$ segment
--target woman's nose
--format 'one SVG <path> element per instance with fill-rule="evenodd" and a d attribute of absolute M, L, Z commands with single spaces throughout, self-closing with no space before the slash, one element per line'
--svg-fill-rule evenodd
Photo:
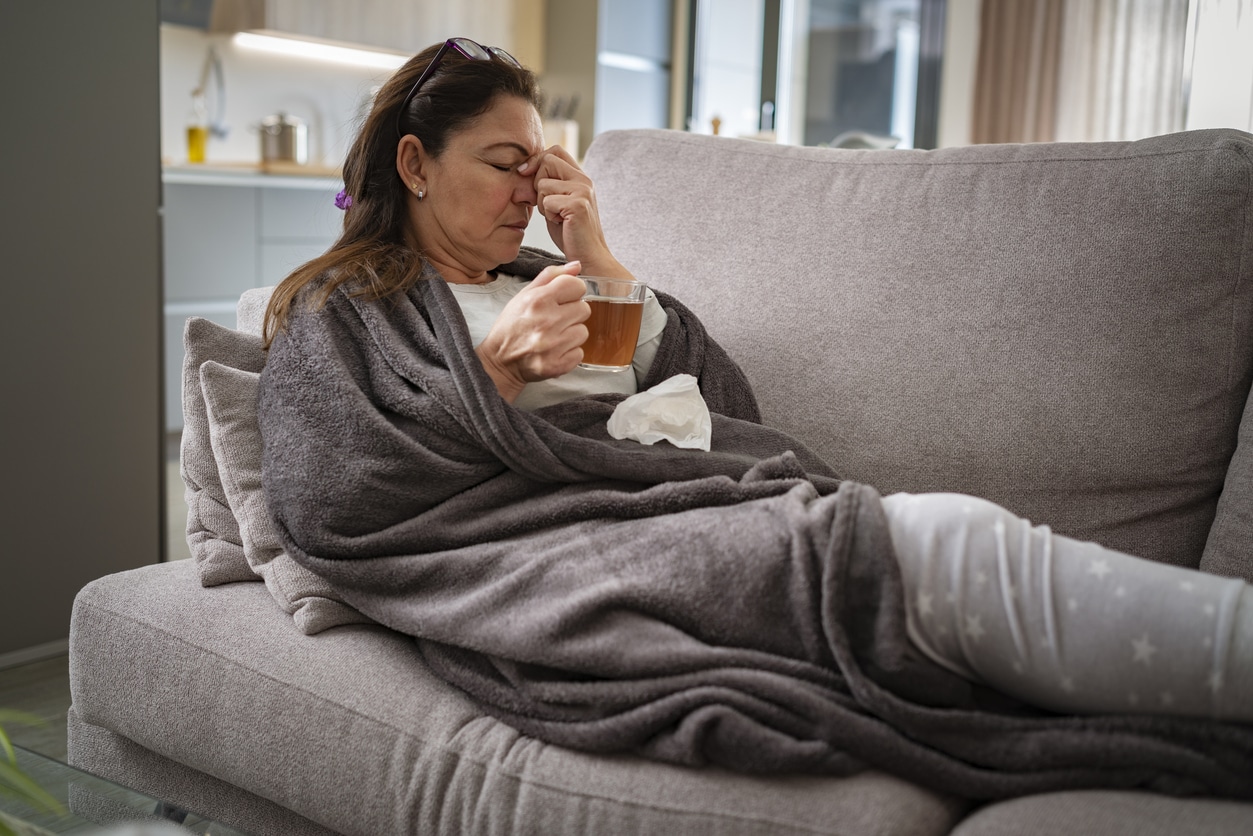
<path fill-rule="evenodd" d="M 534 178 L 523 176 L 514 193 L 514 202 L 529 204 L 533 206 L 537 204 L 538 196 L 534 186 Z"/>

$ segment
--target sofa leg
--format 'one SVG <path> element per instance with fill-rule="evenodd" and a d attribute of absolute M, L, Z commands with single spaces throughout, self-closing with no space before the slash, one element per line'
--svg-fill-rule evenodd
<path fill-rule="evenodd" d="M 159 801 L 153 813 L 159 817 L 177 824 L 183 824 L 190 813 L 174 805 Z"/>

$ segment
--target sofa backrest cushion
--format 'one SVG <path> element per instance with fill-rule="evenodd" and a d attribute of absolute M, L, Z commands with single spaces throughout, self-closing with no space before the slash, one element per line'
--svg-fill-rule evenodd
<path fill-rule="evenodd" d="M 1199 567 L 1234 450 L 1253 371 L 1253 197 L 1253 137 L 1236 131 L 1191 132 L 1129 143 L 976 146 L 935 151 L 856 151 L 790 147 L 667 131 L 626 131 L 601 134 L 584 162 L 595 182 L 606 235 L 616 255 L 640 277 L 686 301 L 744 368 L 757 391 L 765 420 L 807 442 L 845 477 L 891 492 L 955 491 L 983 496 L 1061 533 L 1166 562 Z"/>

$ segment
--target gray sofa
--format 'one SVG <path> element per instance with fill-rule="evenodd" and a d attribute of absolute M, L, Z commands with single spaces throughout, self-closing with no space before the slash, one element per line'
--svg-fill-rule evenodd
<path fill-rule="evenodd" d="M 587 156 L 611 246 L 638 275 L 685 301 L 740 363 L 757 389 L 766 421 L 803 439 L 847 477 L 890 491 L 958 491 L 984 496 L 1057 531 L 1160 560 L 1253 579 L 1253 414 L 1244 420 L 1253 372 L 1253 137 L 1236 131 L 1192 132 L 1132 143 L 971 147 L 930 152 L 796 148 L 662 131 L 625 131 L 598 136 Z M 490 718 L 423 668 L 407 638 L 366 622 L 318 590 L 291 593 L 293 577 L 254 557 L 264 545 L 234 496 L 213 496 L 187 459 L 194 561 L 152 566 L 95 580 L 78 595 L 72 623 L 70 758 L 77 765 L 257 834 L 659 833 L 1018 834 L 1245 834 L 1253 832 L 1253 804 L 1118 791 L 1067 792 L 994 802 L 949 797 L 874 770 L 849 778 L 788 775 L 765 778 L 567 751 L 520 735 Z M 198 354 L 251 376 L 260 366 L 254 337 L 213 345 Z M 256 327 L 256 298 L 242 311 L 246 331 Z M 235 453 L 215 437 L 218 464 Z"/>

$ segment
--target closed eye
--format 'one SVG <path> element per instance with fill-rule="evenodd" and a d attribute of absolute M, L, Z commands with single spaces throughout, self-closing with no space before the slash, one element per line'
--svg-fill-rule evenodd
<path fill-rule="evenodd" d="M 489 164 L 494 168 L 498 170 L 503 172 L 507 172 L 512 170 L 513 166 L 508 165 Z"/>

